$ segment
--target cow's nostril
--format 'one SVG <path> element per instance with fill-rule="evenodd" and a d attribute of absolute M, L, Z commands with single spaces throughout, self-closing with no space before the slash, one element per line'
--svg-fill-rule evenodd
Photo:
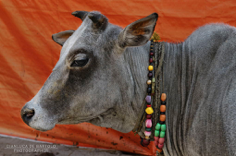
<path fill-rule="evenodd" d="M 25 108 L 23 109 L 22 110 L 22 117 L 23 121 L 27 124 L 29 124 L 29 123 L 31 119 L 34 115 L 35 113 L 34 109 Z"/>

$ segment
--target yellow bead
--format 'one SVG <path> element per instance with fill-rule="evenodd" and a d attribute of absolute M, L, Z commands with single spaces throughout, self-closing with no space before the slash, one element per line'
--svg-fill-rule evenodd
<path fill-rule="evenodd" d="M 150 139 L 149 136 L 145 136 L 145 139 L 148 140 Z"/>
<path fill-rule="evenodd" d="M 153 82 L 150 80 L 148 80 L 147 83 L 149 85 Z"/>
<path fill-rule="evenodd" d="M 152 71 L 153 70 L 153 66 L 151 65 L 148 67 L 149 71 Z"/>
<path fill-rule="evenodd" d="M 152 107 L 147 107 L 145 111 L 146 111 L 147 114 L 153 114 L 153 112 L 154 112 Z"/>

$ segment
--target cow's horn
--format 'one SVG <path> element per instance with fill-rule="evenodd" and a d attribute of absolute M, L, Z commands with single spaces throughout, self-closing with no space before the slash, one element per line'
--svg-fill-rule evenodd
<path fill-rule="evenodd" d="M 79 18 L 83 21 L 87 15 L 89 13 L 86 11 L 76 11 L 72 12 L 72 16 L 73 14 L 74 16 Z"/>
<path fill-rule="evenodd" d="M 96 13 L 89 13 L 88 16 L 93 22 L 95 27 L 96 26 L 98 28 L 102 26 L 105 26 L 108 20 L 107 19 L 104 15 Z"/>

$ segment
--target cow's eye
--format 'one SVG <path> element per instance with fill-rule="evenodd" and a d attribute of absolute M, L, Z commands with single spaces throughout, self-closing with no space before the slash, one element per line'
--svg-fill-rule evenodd
<path fill-rule="evenodd" d="M 86 65 L 88 63 L 89 59 L 87 58 L 80 58 L 75 60 L 74 60 L 71 65 L 71 67 L 82 67 Z"/>

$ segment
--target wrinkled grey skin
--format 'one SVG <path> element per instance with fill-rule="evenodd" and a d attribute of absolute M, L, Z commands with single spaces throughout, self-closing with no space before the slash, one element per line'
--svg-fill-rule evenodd
<path fill-rule="evenodd" d="M 110 127 L 116 130 L 126 133 L 132 130 L 136 122 L 138 113 L 145 95 L 147 86 L 146 84 L 150 42 L 148 40 L 151 36 L 156 22 L 157 16 L 153 14 L 145 18 L 132 23 L 123 30 L 119 27 L 108 23 L 104 30 L 95 30 L 92 26 L 93 22 L 87 16 L 84 20 L 81 26 L 68 38 L 65 42 L 59 41 L 63 46 L 61 52 L 60 58 L 53 71 L 37 95 L 23 107 L 22 111 L 27 108 L 35 110 L 35 114 L 28 124 L 31 127 L 43 131 L 52 129 L 57 124 L 75 124 L 83 122 L 89 122 L 93 124 L 105 127 Z M 180 155 L 191 156 L 206 155 L 211 156 L 236 155 L 236 43 L 236 28 L 222 24 L 214 24 L 202 27 L 197 30 L 183 43 L 177 44 L 164 43 L 165 51 L 163 70 L 165 85 L 164 91 L 167 95 L 167 108 L 166 113 L 167 117 L 166 121 L 167 127 L 164 154 L 174 156 Z M 85 55 L 89 57 L 89 62 L 83 67 L 69 67 L 75 58 Z M 134 30 L 148 30 L 140 34 Z"/>

